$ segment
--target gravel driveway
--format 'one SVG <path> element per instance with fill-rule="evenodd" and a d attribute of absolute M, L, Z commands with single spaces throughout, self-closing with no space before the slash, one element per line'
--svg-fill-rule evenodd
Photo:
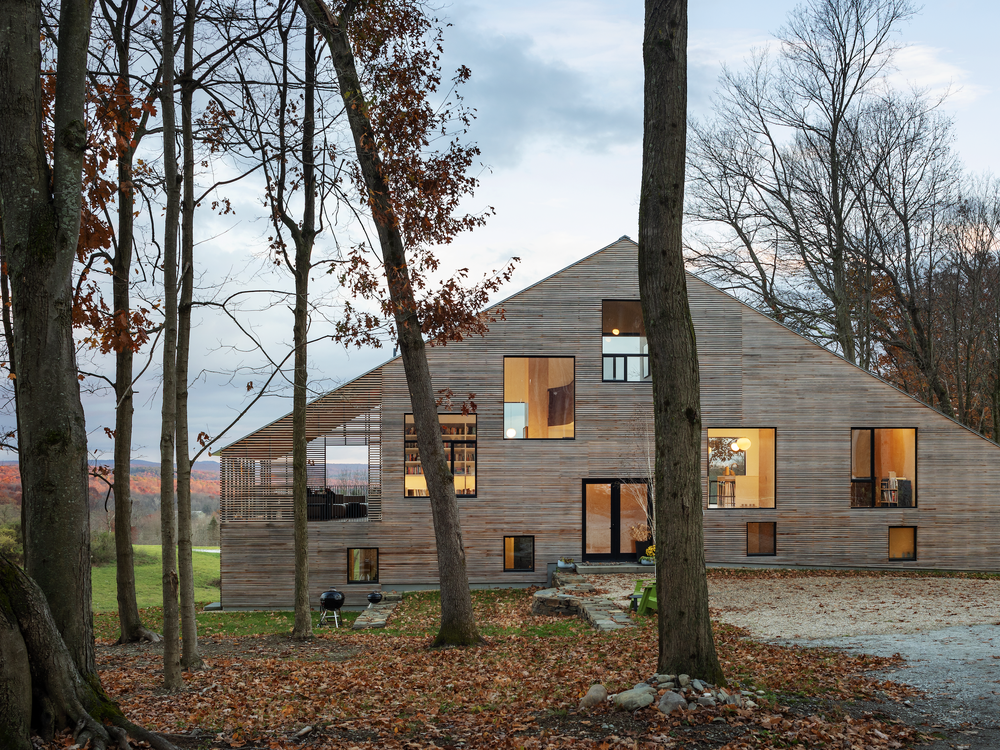
<path fill-rule="evenodd" d="M 718 619 L 745 628 L 759 639 L 805 646 L 821 646 L 885 656 L 901 653 L 906 664 L 877 676 L 912 685 L 928 693 L 925 699 L 911 701 L 912 707 L 899 707 L 898 716 L 914 725 L 926 724 L 925 731 L 943 733 L 948 738 L 926 747 L 1000 750 L 1000 580 L 924 577 L 889 577 L 825 574 L 777 578 L 722 578 L 710 573 L 709 589 L 710 605 Z M 593 584 L 624 605 L 635 586 L 636 575 L 589 576 Z"/>

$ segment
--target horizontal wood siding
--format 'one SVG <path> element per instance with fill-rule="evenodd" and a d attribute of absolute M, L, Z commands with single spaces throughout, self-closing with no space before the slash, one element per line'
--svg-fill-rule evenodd
<path fill-rule="evenodd" d="M 702 486 L 708 563 L 1000 570 L 1000 551 L 992 538 L 1000 520 L 1000 451 L 998 447 L 691 275 L 688 288 L 698 341 L 704 427 L 773 427 L 776 431 L 776 508 L 747 510 L 707 508 L 707 473 Z M 471 583 L 542 583 L 548 562 L 582 555 L 582 479 L 628 477 L 636 472 L 623 469 L 628 419 L 651 408 L 650 384 L 602 382 L 601 317 L 602 299 L 638 299 L 636 244 L 624 239 L 505 301 L 505 321 L 494 324 L 487 336 L 428 350 L 435 389 L 452 389 L 457 411 L 463 398 L 474 392 L 477 409 L 477 498 L 458 498 Z M 403 497 L 403 415 L 412 410 L 400 359 L 386 363 L 355 390 L 370 400 L 372 387 L 381 389 L 382 520 L 378 523 L 310 523 L 310 565 L 314 599 L 330 584 L 346 589 L 346 548 L 379 547 L 381 586 L 434 584 L 438 577 L 429 499 Z M 503 440 L 503 360 L 504 356 L 575 356 L 575 440 Z M 287 523 L 256 524 L 223 522 L 223 606 L 290 606 L 292 586 L 291 526 Z M 918 509 L 850 509 L 850 440 L 852 427 L 916 427 Z M 535 536 L 535 572 L 503 572 L 503 536 Z M 776 558 L 746 557 L 746 523 L 773 520 L 777 525 Z M 917 561 L 888 562 L 888 526 L 917 525 Z M 251 436 L 254 455 L 272 455 L 280 439 L 267 436 L 273 425 Z M 324 396 L 310 407 L 323 410 Z M 226 450 L 238 457 L 239 443 Z"/>

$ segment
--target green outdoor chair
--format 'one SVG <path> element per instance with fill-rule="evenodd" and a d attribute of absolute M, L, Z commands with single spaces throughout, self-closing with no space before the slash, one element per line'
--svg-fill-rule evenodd
<path fill-rule="evenodd" d="M 657 609 L 656 586 L 654 581 L 654 583 L 644 586 L 641 597 L 638 604 L 637 611 L 637 615 L 642 615 L 648 612 L 655 614 L 657 613 Z"/>

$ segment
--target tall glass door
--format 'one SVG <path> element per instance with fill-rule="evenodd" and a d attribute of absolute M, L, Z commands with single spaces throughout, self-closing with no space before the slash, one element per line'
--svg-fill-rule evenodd
<path fill-rule="evenodd" d="M 619 480 L 583 480 L 583 559 L 588 560 L 632 560 L 636 558 L 634 545 L 629 531 L 632 526 L 645 524 L 649 502 L 646 480 Z"/>

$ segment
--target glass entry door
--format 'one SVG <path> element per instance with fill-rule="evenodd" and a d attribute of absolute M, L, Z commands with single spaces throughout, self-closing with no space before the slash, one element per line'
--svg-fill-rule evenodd
<path fill-rule="evenodd" d="M 646 523 L 649 500 L 646 480 L 589 480 L 583 480 L 583 560 L 636 560 L 634 543 L 628 530 L 634 525 Z"/>

